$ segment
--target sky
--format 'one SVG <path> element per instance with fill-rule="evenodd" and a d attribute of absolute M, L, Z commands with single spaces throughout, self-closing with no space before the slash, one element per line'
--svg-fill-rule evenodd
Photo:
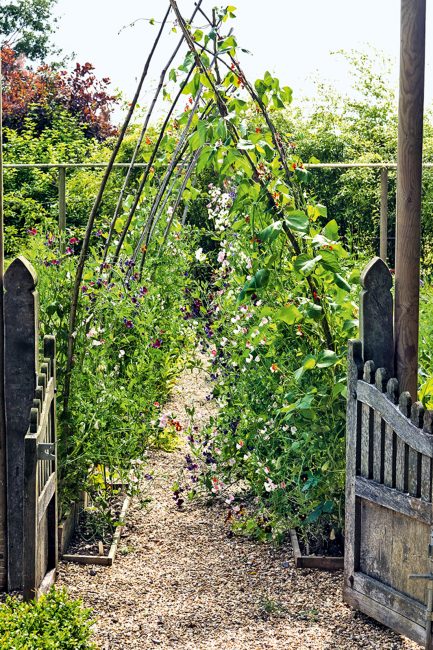
<path fill-rule="evenodd" d="M 368 50 L 379 49 L 392 59 L 396 84 L 398 77 L 400 0 L 229 0 L 237 8 L 234 26 L 240 45 L 250 51 L 252 55 L 244 54 L 241 62 L 251 80 L 261 76 L 267 70 L 277 75 L 283 84 L 292 87 L 295 97 L 310 96 L 314 91 L 313 79 L 330 80 L 341 92 L 349 91 L 350 83 L 347 67 L 340 56 L 330 53 L 340 50 Z M 94 63 L 99 77 L 111 77 L 112 87 L 122 91 L 126 100 L 131 98 L 157 30 L 157 25 L 150 25 L 148 19 L 161 20 L 169 3 L 164 0 L 59 0 L 57 10 L 60 21 L 55 43 L 66 53 L 75 52 L 77 61 Z M 160 71 L 178 40 L 179 34 L 168 32 L 150 70 L 148 82 L 141 102 L 145 104 L 155 86 Z M 426 82 L 425 95 L 427 105 L 433 103 L 433 15 L 427 14 Z M 177 0 L 183 14 L 189 16 L 193 4 L 192 0 Z M 203 0 L 202 7 L 209 11 L 218 0 Z M 198 17 L 195 25 L 203 24 Z"/>

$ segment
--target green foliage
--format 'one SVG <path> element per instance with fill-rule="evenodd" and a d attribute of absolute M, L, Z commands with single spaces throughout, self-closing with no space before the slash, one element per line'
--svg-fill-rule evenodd
<path fill-rule="evenodd" d="M 70 599 L 64 590 L 53 590 L 47 595 L 42 597 L 36 602 L 24 603 L 17 598 L 7 597 L 6 602 L 0 606 L 0 647 L 18 650 L 53 650 L 57 649 L 68 650 L 96 650 L 96 646 L 91 640 L 92 631 L 91 627 L 93 622 L 90 610 L 83 608 L 81 602 Z"/>
<path fill-rule="evenodd" d="M 70 284 L 75 271 L 80 242 L 71 232 L 63 241 L 55 234 L 32 236 L 25 254 L 38 270 L 42 334 L 55 333 L 58 344 L 58 399 L 60 419 L 59 446 L 60 484 L 64 503 L 74 500 L 86 484 L 90 467 L 103 466 L 115 468 L 121 479 L 128 483 L 133 461 L 142 457 L 149 446 L 158 445 L 161 431 L 158 424 L 159 403 L 164 403 L 171 383 L 180 370 L 192 345 L 192 332 L 180 309 L 184 305 L 185 274 L 191 261 L 195 236 L 186 231 L 170 240 L 164 257 L 158 259 L 154 248 L 148 251 L 155 273 L 152 281 L 149 272 L 140 277 L 127 257 L 114 269 L 110 264 L 101 264 L 101 251 L 104 241 L 101 230 L 94 234 L 91 257 L 88 261 L 81 290 L 70 406 L 67 420 L 61 415 L 70 303 Z"/>
<path fill-rule="evenodd" d="M 318 83 L 316 94 L 308 100 L 308 106 L 301 104 L 278 118 L 279 126 L 289 131 L 294 152 L 305 162 L 375 163 L 380 162 L 395 162 L 397 146 L 397 110 L 396 93 L 391 80 L 389 63 L 380 52 L 336 52 L 345 59 L 353 82 L 350 95 L 344 96 L 338 93 L 336 89 L 323 83 Z M 352 251 L 360 250 L 374 252 L 378 250 L 380 194 L 380 173 L 377 169 L 322 169 L 311 172 L 310 191 L 325 202 L 330 212 L 338 222 L 344 239 Z M 395 218 L 395 201 L 390 197 L 395 196 L 395 175 L 391 173 L 389 179 L 389 229 L 391 234 Z"/>
<path fill-rule="evenodd" d="M 221 36 L 219 47 L 229 48 L 230 70 L 218 83 L 205 55 L 201 54 L 201 85 L 191 82 L 185 91 L 217 105 L 222 110 L 207 113 L 206 120 L 194 119 L 189 144 L 191 152 L 199 148 L 198 173 L 213 172 L 213 179 L 208 188 L 201 188 L 206 198 L 209 226 L 207 235 L 214 245 L 196 252 L 197 261 L 212 265 L 212 287 L 200 300 L 209 307 L 202 314 L 214 384 L 213 394 L 219 405 L 219 414 L 202 436 L 193 435 L 192 453 L 196 460 L 187 464 L 194 478 L 214 495 L 223 495 L 232 505 L 231 513 L 237 529 L 263 537 L 278 537 L 293 525 L 309 526 L 326 519 L 338 528 L 343 527 L 345 400 L 345 351 L 347 338 L 356 333 L 357 321 L 356 290 L 358 275 L 352 272 L 353 263 L 340 240 L 337 221 L 328 217 L 328 211 L 309 190 L 312 178 L 282 129 L 273 125 L 273 115 L 291 103 L 291 91 L 268 73 L 252 87 L 235 61 L 236 39 L 227 44 Z M 255 102 L 247 103 L 239 91 L 247 87 Z M 179 121 L 183 125 L 188 118 L 188 105 Z M 211 33 L 200 38 L 213 39 Z"/>
<path fill-rule="evenodd" d="M 5 163 L 34 164 L 38 163 L 51 164 L 63 162 L 74 162 L 78 163 L 104 160 L 109 153 L 108 147 L 87 138 L 82 127 L 76 119 L 63 110 L 55 110 L 53 114 L 52 126 L 43 130 L 38 136 L 35 130 L 35 123 L 31 114 L 25 119 L 23 132 L 19 133 L 13 129 L 5 128 L 5 138 L 4 153 Z M 14 255 L 22 246 L 22 241 L 26 239 L 28 230 L 36 227 L 45 231 L 52 229 L 58 221 L 58 174 L 56 169 L 32 168 L 5 168 L 5 243 L 7 255 Z M 83 228 L 98 188 L 101 175 L 100 170 L 82 169 L 67 169 L 67 202 L 68 224 L 72 227 Z M 113 209 L 115 184 L 113 180 L 108 189 L 103 209 L 108 210 Z"/>
<path fill-rule="evenodd" d="M 0 33 L 4 42 L 14 49 L 19 54 L 23 54 L 31 59 L 44 59 L 53 52 L 50 40 L 55 30 L 57 20 L 52 18 L 52 12 L 58 0 L 7 0 L 0 5 Z"/>

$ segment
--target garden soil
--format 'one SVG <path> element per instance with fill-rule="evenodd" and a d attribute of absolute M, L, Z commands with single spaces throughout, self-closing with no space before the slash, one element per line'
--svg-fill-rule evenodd
<path fill-rule="evenodd" d="M 150 650 L 154 648 L 188 650 L 353 650 L 357 648 L 380 650 L 414 649 L 418 646 L 381 626 L 365 616 L 352 610 L 342 602 L 342 574 L 295 569 L 290 545 L 275 547 L 233 535 L 226 520 L 227 510 L 223 504 L 209 505 L 205 500 L 187 501 L 180 511 L 173 498 L 172 487 L 183 471 L 186 449 L 181 449 L 173 453 L 158 451 L 151 453 L 149 470 L 155 477 L 145 485 L 152 501 L 142 508 L 137 498 L 129 511 L 116 562 L 111 568 L 61 563 L 59 585 L 66 586 L 71 596 L 81 598 L 85 605 L 93 609 L 96 619 L 94 639 L 101 650 Z M 206 371 L 195 369 L 182 375 L 165 410 L 186 426 L 190 419 L 185 409 L 195 408 L 194 423 L 199 426 L 204 426 L 215 411 L 215 404 L 206 399 L 211 390 Z"/>

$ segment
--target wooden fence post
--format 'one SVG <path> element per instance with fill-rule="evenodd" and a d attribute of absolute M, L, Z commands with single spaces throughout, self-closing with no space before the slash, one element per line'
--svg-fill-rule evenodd
<path fill-rule="evenodd" d="M 381 192 L 380 215 L 380 258 L 386 263 L 387 259 L 388 237 L 388 169 L 384 167 L 381 171 L 380 177 L 381 181 Z"/>
<path fill-rule="evenodd" d="M 66 229 L 66 168 L 63 166 L 59 166 L 58 171 L 58 186 L 59 208 L 59 220 L 58 224 L 60 233 L 64 233 Z"/>
<path fill-rule="evenodd" d="M 418 370 L 419 301 L 421 212 L 422 153 L 424 85 L 426 0 L 401 0 L 401 35 L 399 111 L 398 116 L 397 192 L 395 303 L 395 351 L 396 373 L 401 391 L 409 391 L 415 402 L 417 398 Z"/>
<path fill-rule="evenodd" d="M 28 430 L 36 383 L 36 376 L 38 365 L 38 320 L 39 312 L 38 295 L 36 290 L 37 278 L 35 270 L 25 258 L 19 257 L 12 262 L 5 274 L 4 318 L 5 328 L 5 389 L 6 423 L 7 491 L 7 532 L 8 590 L 22 589 L 23 571 L 23 551 L 24 465 L 25 437 Z"/>
<path fill-rule="evenodd" d="M 361 276 L 361 284 L 363 288 L 360 299 L 360 336 L 362 343 L 362 356 L 365 361 L 373 361 L 377 368 L 385 368 L 392 377 L 394 373 L 394 349 L 393 326 L 393 301 L 391 293 L 392 283 L 392 276 L 385 262 L 380 257 L 375 257 L 368 263 Z"/>

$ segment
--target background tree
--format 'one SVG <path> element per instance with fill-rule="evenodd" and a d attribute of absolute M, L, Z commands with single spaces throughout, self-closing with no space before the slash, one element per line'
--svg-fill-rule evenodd
<path fill-rule="evenodd" d="M 58 0 L 0 0 L 0 33 L 2 42 L 15 50 L 18 54 L 22 54 L 32 60 L 42 60 L 54 52 L 51 42 L 51 38 L 56 29 L 57 19 L 53 17 L 52 12 Z"/>
<path fill-rule="evenodd" d="M 34 122 L 35 136 L 52 124 L 55 113 L 60 109 L 74 116 L 83 127 L 87 136 L 102 140 L 114 134 L 115 130 L 110 120 L 111 113 L 117 100 L 116 96 L 109 94 L 108 90 L 110 82 L 108 78 L 98 79 L 94 73 L 94 67 L 88 62 L 82 65 L 77 63 L 72 72 L 57 70 L 45 64 L 35 70 L 25 65 L 24 55 L 19 55 L 11 48 L 4 46 L 2 52 L 3 85 L 3 125 L 20 132 L 24 127 L 25 119 L 31 116 Z"/>

